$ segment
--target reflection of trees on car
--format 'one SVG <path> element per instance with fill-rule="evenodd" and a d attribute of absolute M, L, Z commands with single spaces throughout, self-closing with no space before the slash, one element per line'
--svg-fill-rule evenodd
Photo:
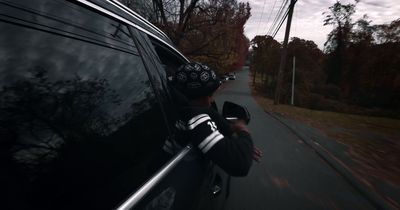
<path fill-rule="evenodd" d="M 48 81 L 47 71 L 42 69 L 36 69 L 31 72 L 31 77 L 26 80 L 21 80 L 9 86 L 3 88 L 0 93 L 1 100 L 0 109 L 1 128 L 2 132 L 9 133 L 8 138 L 1 140 L 3 144 L 13 145 L 13 148 L 9 148 L 11 153 L 9 154 L 12 158 L 29 168 L 39 168 L 29 166 L 32 165 L 45 164 L 58 156 L 62 151 L 60 147 L 80 141 L 85 141 L 99 135 L 110 133 L 114 129 L 110 125 L 117 125 L 126 120 L 122 118 L 114 118 L 102 109 L 102 105 L 106 102 L 116 104 L 120 103 L 119 97 L 109 86 L 105 79 L 83 80 L 78 76 L 70 80 L 63 80 L 52 82 Z M 17 141 L 13 143 L 8 144 L 7 141 Z M 125 119 L 130 116 L 124 116 Z"/>
<path fill-rule="evenodd" d="M 36 189 L 38 198 L 33 198 L 40 202 L 48 196 L 50 200 L 59 199 L 64 200 L 63 196 L 76 196 L 74 202 L 70 207 L 83 202 L 82 198 L 91 199 L 107 194 L 107 200 L 103 202 L 115 206 L 116 199 L 131 192 L 132 186 L 138 185 L 151 171 L 147 164 L 152 161 L 148 155 L 143 155 L 143 150 L 149 146 L 157 147 L 157 139 L 161 145 L 166 133 L 161 131 L 156 134 L 149 134 L 149 125 L 144 122 L 154 118 L 160 112 L 151 108 L 155 102 L 146 96 L 130 105 L 130 111 L 122 115 L 114 114 L 109 110 L 120 106 L 122 99 L 110 86 L 106 79 L 95 78 L 86 80 L 76 75 L 73 79 L 52 81 L 49 77 L 48 71 L 38 68 L 29 71 L 29 76 L 3 88 L 0 92 L 0 126 L 1 164 L 6 166 L 8 170 L 2 177 L 0 181 L 9 184 L 8 189 L 14 189 L 16 194 L 21 191 Z M 107 192 L 98 191 L 99 194 L 94 194 L 93 189 L 109 190 L 114 192 L 113 197 Z M 111 175 L 119 172 L 120 178 L 108 183 Z M 131 162 L 131 169 L 121 168 L 118 164 L 123 165 Z M 135 134 L 138 139 L 126 138 L 127 133 Z M 132 173 L 136 174 L 138 180 L 126 182 L 133 178 Z M 136 163 L 138 157 L 142 157 L 143 164 Z M 82 186 L 81 192 L 75 192 L 77 186 Z M 156 137 L 152 143 L 146 142 L 151 137 Z M 160 130 L 159 122 L 152 122 Z M 129 177 L 123 177 L 122 169 Z M 145 96 L 152 93 L 144 91 Z M 124 185 L 127 189 L 121 190 Z"/>
<path fill-rule="evenodd" d="M 18 0 L 14 1 L 2 1 L 0 23 L 0 107 L 0 186 L 2 209 L 69 209 L 111 209 L 117 207 L 136 192 L 146 196 L 140 201 L 134 201 L 139 209 L 165 207 L 177 209 L 212 209 L 221 209 L 228 194 L 229 179 L 223 171 L 198 154 L 197 149 L 186 147 L 178 153 L 180 159 L 169 156 L 162 149 L 166 140 L 173 140 L 178 136 L 173 123 L 179 117 L 173 93 L 167 84 L 165 68 L 174 70 L 180 65 L 188 61 L 159 30 L 125 8 L 116 1 L 61 1 L 45 0 L 39 1 Z M 226 21 L 218 25 L 226 26 L 224 30 L 234 24 L 230 22 L 237 13 L 230 10 L 235 5 L 225 4 L 224 12 L 217 17 Z M 210 189 L 216 182 L 225 184 L 217 198 Z M 174 167 L 164 167 L 167 161 L 173 161 Z M 139 188 L 144 184 L 155 184 L 145 189 Z M 203 12 L 202 19 L 209 17 Z M 235 23 L 241 24 L 239 16 Z M 169 198 L 170 203 L 162 202 Z M 209 37 L 216 35 L 208 32 Z M 229 43 L 225 49 L 231 49 Z M 228 0 L 223 2 L 237 2 Z"/>

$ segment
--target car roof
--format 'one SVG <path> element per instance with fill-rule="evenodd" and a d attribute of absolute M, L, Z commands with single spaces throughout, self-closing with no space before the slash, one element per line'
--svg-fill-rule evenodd
<path fill-rule="evenodd" d="M 107 15 L 111 17 L 127 24 L 145 33 L 159 42 L 160 42 L 174 52 L 183 58 L 184 60 L 189 61 L 182 53 L 177 50 L 170 38 L 162 31 L 144 18 L 132 10 L 121 3 L 117 0 L 74 0 L 76 1 Z"/>

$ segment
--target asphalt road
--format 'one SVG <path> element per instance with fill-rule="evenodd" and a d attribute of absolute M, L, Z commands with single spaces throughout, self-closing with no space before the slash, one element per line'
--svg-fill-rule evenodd
<path fill-rule="evenodd" d="M 296 136 L 286 127 L 263 111 L 251 95 L 249 85 L 248 70 L 245 69 L 236 73 L 237 79 L 226 82 L 223 88 L 217 95 L 216 101 L 220 108 L 224 100 L 231 101 L 247 107 L 251 115 L 251 121 L 249 126 L 255 145 L 261 149 L 264 153 L 261 163 L 254 163 L 249 175 L 244 178 L 232 178 L 231 187 L 231 193 L 225 206 L 225 210 L 234 210 L 295 209 L 304 209 L 308 210 L 315 209 L 374 209 L 370 202 L 362 196 L 340 175 L 315 153 L 313 149 L 308 146 L 300 139 Z"/>

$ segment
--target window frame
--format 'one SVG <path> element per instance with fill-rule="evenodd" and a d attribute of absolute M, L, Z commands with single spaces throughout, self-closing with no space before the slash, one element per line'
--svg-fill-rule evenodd
<path fill-rule="evenodd" d="M 120 22 L 122 22 L 137 29 L 137 30 L 141 31 L 145 33 L 149 36 L 153 38 L 162 43 L 175 53 L 179 55 L 179 57 L 180 57 L 187 62 L 189 62 L 189 59 L 188 59 L 172 45 L 164 40 L 158 36 L 141 27 L 133 22 L 109 10 L 98 5 L 87 0 L 71 0 L 82 5 L 96 12 L 109 17 L 110 18 L 115 19 Z M 111 0 L 107 0 L 108 3 L 110 3 L 110 6 L 115 6 L 109 1 Z M 138 18 L 132 16 L 133 19 L 138 20 Z M 121 13 L 126 13 L 126 11 L 122 10 Z M 133 14 L 134 12 L 129 9 L 126 9 L 127 11 L 130 10 Z M 127 14 L 130 15 L 132 14 Z M 156 26 L 151 26 L 154 27 Z"/>

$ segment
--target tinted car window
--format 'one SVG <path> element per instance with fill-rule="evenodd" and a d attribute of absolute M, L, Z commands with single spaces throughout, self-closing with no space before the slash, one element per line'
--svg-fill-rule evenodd
<path fill-rule="evenodd" d="M 123 200 L 145 181 L 158 165 L 162 164 L 164 160 L 156 159 L 168 134 L 161 110 L 150 82 L 141 57 L 125 25 L 69 2 L 52 0 L 50 1 L 0 1 L 0 82 L 0 151 L 1 171 L 0 178 L 2 206 L 8 209 L 110 209 Z"/>
<path fill-rule="evenodd" d="M 158 56 L 152 43 L 146 34 L 140 31 L 136 31 L 135 36 L 134 36 L 137 40 L 138 45 L 138 49 L 140 49 L 140 53 L 144 60 L 145 64 L 148 68 L 154 70 L 149 72 L 150 76 L 154 87 L 159 99 L 166 111 L 164 113 L 165 117 L 168 121 L 166 124 L 174 126 L 178 116 L 176 112 L 177 108 L 177 104 L 174 101 L 171 94 L 169 86 L 167 83 L 167 73 L 163 66 L 163 64 Z M 171 132 L 174 132 L 172 127 Z"/>
<path fill-rule="evenodd" d="M 163 66 L 168 78 L 172 78 L 174 74 L 178 69 L 180 66 L 187 62 L 185 59 L 177 55 L 169 49 L 156 40 L 152 39 L 152 42 L 154 46 L 156 52 Z"/>
<path fill-rule="evenodd" d="M 162 67 L 159 59 L 150 40 L 146 34 L 140 31 L 135 30 L 131 30 L 134 36 L 137 41 L 138 47 L 139 50 L 140 48 L 140 53 L 146 66 L 152 70 L 153 71 L 148 71 L 154 86 L 157 92 L 162 92 L 166 90 L 167 90 L 166 77 L 167 79 L 166 73 Z"/>

